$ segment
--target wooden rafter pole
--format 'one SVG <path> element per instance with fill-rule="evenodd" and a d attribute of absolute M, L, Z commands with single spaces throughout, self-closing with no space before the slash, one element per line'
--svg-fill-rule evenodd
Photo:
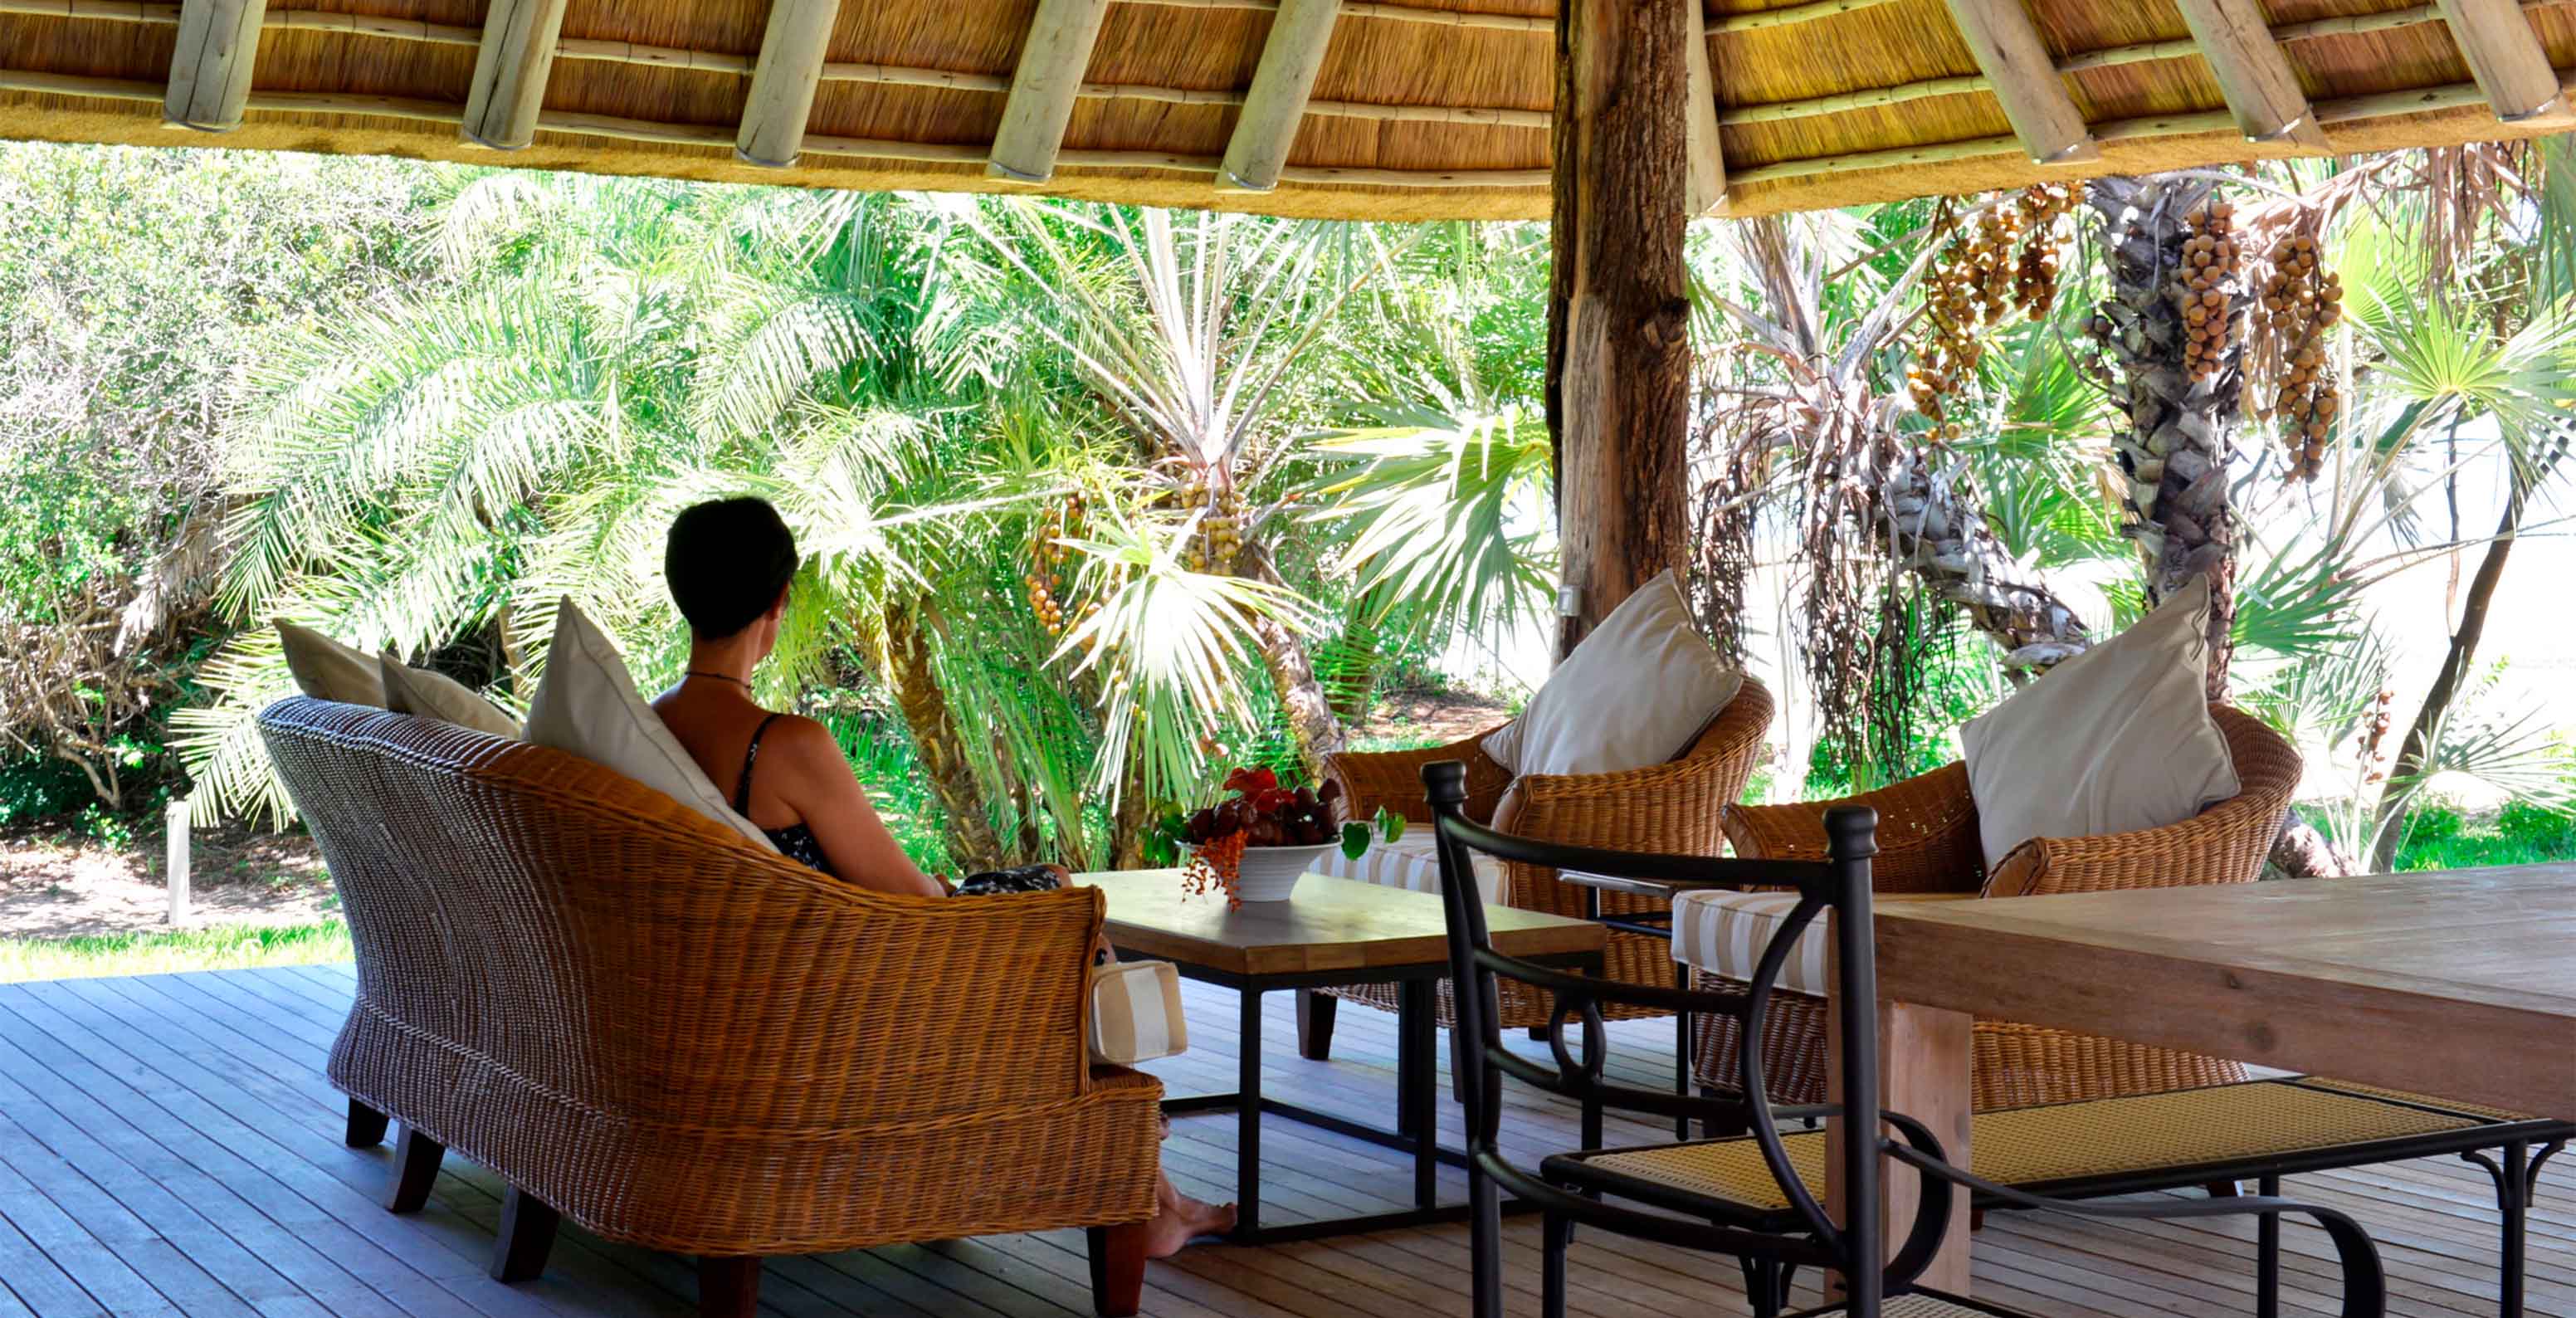
<path fill-rule="evenodd" d="M 561 24 L 569 0 L 492 0 L 484 25 L 459 134 L 467 141 L 498 150 L 518 150 L 530 145 L 537 130 L 550 71 L 557 53 Z"/>
<path fill-rule="evenodd" d="M 2253 0 L 2178 0 L 2179 8 L 2201 52 L 2219 84 L 2240 129 L 2253 142 L 2289 141 L 2322 154 L 2330 148 L 2296 75 Z"/>
<path fill-rule="evenodd" d="M 1725 201 L 1726 179 L 1712 65 L 1708 47 L 1709 26 L 1704 7 L 1696 0 L 1685 0 L 1690 16 L 1687 51 L 1689 108 L 1687 121 L 1689 170 L 1686 210 L 1693 217 L 1708 215 Z"/>
<path fill-rule="evenodd" d="M 186 0 L 179 12 L 177 38 L 164 99 L 165 120 L 172 124 L 216 133 L 238 128 L 250 95 L 253 67 L 267 0 Z"/>
<path fill-rule="evenodd" d="M 1044 183 L 1052 175 L 1110 0 L 1040 0 L 1018 59 L 1002 117 L 987 159 L 987 176 L 1028 183 Z"/>
<path fill-rule="evenodd" d="M 1276 187 L 1301 123 L 1338 19 L 1339 0 L 1281 0 L 1219 170 L 1217 184 L 1221 191 L 1268 192 Z"/>
<path fill-rule="evenodd" d="M 1639 585 L 1685 561 L 1690 351 L 1684 241 L 1689 211 L 1689 41 L 1697 31 L 1684 4 L 1629 0 L 1561 0 L 1558 11 L 1547 413 L 1555 444 L 1562 572 L 1560 658 Z"/>
<path fill-rule="evenodd" d="M 2438 8 L 2454 40 L 2499 118 L 2507 123 L 2568 120 L 2569 107 L 2544 46 L 2514 0 L 2437 0 Z"/>
<path fill-rule="evenodd" d="M 1945 0 L 1953 22 L 1986 77 L 2015 134 L 2035 164 L 2071 164 L 2099 159 L 2099 150 L 2021 0 Z"/>
<path fill-rule="evenodd" d="M 793 166 L 802 146 L 838 8 L 838 0 L 774 0 L 736 137 L 736 155 L 746 163 L 779 169 Z"/>

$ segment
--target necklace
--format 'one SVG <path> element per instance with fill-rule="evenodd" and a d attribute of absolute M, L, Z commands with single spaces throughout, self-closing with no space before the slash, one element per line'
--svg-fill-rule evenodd
<path fill-rule="evenodd" d="M 747 688 L 747 683 L 742 679 L 725 674 L 699 670 L 688 670 L 684 672 L 684 677 L 697 678 L 705 678 L 724 681 Z"/>

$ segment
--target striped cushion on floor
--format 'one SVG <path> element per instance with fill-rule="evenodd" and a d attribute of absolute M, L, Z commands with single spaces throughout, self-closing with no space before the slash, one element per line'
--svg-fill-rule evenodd
<path fill-rule="evenodd" d="M 1994 1318 L 1998 1315 L 2015 1315 L 2009 1308 L 1981 1308 L 1961 1300 L 1952 1300 L 1946 1295 L 1924 1295 L 1923 1291 L 1878 1302 L 1878 1318 Z M 1833 1308 L 1812 1308 L 1794 1318 L 1842 1318 L 1853 1310 L 1835 1304 Z"/>
<path fill-rule="evenodd" d="M 1160 960 L 1097 964 L 1090 972 L 1091 1009 L 1088 1039 L 1090 1059 L 1094 1064 L 1126 1066 L 1178 1055 L 1187 1049 L 1187 1032 L 1176 966 Z"/>
<path fill-rule="evenodd" d="M 1998 1315 L 2009 1315 L 2012 1311 L 1980 1307 L 1938 1295 L 1915 1293 L 1883 1300 L 1880 1307 L 1880 1318 L 1994 1318 Z M 1830 1308 L 1806 1311 L 1795 1318 L 1841 1318 L 1849 1313 L 1848 1307 L 1838 1305 Z"/>
<path fill-rule="evenodd" d="M 2228 1162 L 2471 1128 L 2484 1124 L 2474 1117 L 2433 1112 L 2285 1081 L 2262 1082 L 1981 1113 L 1973 1118 L 1972 1171 L 2009 1187 Z M 1788 1202 L 1752 1139 L 1729 1139 L 1550 1160 L 1758 1209 L 1786 1208 Z M 1823 1194 L 1825 1149 L 1823 1132 L 1800 1132 L 1782 1140 L 1793 1166 L 1812 1193 Z"/>

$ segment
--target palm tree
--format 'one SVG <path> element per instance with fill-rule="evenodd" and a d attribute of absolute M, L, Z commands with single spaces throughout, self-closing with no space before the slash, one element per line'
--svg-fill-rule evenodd
<path fill-rule="evenodd" d="M 1059 350 L 1101 405 L 1131 437 L 1166 518 L 1182 524 L 1188 567 L 1259 584 L 1270 598 L 1286 588 L 1276 538 L 1291 512 L 1272 479 L 1297 452 L 1288 418 L 1302 368 L 1347 301 L 1393 254 L 1365 246 L 1334 271 L 1333 228 L 1208 213 L 1189 216 L 1020 202 L 969 211 L 993 260 L 994 295 L 1022 306 L 1021 322 Z M 1305 772 L 1319 776 L 1322 757 L 1341 748 L 1346 733 L 1299 629 L 1277 610 L 1246 615 Z M 1034 289 L 1050 290 L 1056 314 L 1037 314 Z"/>

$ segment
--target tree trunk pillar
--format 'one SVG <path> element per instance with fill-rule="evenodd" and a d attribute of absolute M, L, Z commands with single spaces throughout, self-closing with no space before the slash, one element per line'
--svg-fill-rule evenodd
<path fill-rule="evenodd" d="M 1681 0 L 1562 0 L 1557 19 L 1558 80 L 1554 123 L 1553 248 L 1547 411 L 1554 441 L 1563 579 L 1559 658 L 1639 585 L 1687 558 L 1686 495 L 1690 349 L 1684 242 L 1687 219 L 1690 10 Z"/>

